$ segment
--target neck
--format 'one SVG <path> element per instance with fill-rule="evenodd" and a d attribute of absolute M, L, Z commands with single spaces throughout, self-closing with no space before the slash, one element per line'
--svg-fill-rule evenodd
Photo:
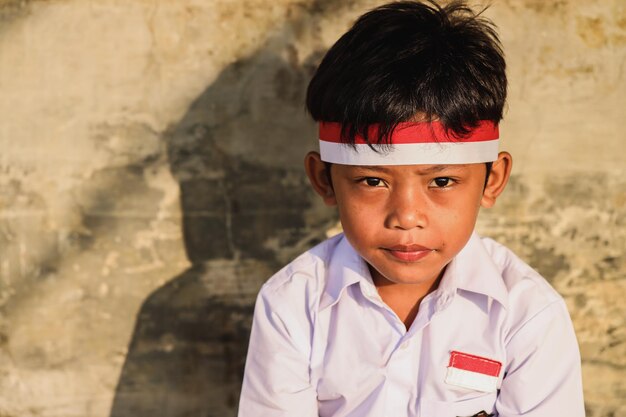
<path fill-rule="evenodd" d="M 425 296 L 437 289 L 445 268 L 434 280 L 414 284 L 396 283 L 389 280 L 383 276 L 370 266 L 371 275 L 374 283 L 382 300 L 393 310 L 408 330 L 418 313 L 420 304 Z"/>

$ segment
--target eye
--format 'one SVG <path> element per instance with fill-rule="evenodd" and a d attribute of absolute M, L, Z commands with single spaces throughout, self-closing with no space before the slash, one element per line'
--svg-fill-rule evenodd
<path fill-rule="evenodd" d="M 368 186 L 373 187 L 379 187 L 384 186 L 384 183 L 382 179 L 374 177 L 367 177 L 362 180 L 362 181 L 366 183 Z"/>
<path fill-rule="evenodd" d="M 453 179 L 446 177 L 438 177 L 434 179 L 433 179 L 431 183 L 431 187 L 438 188 L 447 188 L 453 185 L 454 181 Z"/>

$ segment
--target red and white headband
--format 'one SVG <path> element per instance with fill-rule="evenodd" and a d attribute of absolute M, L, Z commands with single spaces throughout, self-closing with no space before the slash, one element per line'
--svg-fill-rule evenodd
<path fill-rule="evenodd" d="M 376 150 L 372 149 L 361 135 L 357 135 L 354 147 L 341 141 L 341 133 L 342 127 L 341 123 L 323 122 L 319 123 L 319 140 L 321 159 L 326 162 L 349 165 L 403 165 L 426 164 L 457 164 L 478 163 L 495 161 L 498 155 L 499 135 L 498 126 L 490 121 L 482 121 L 464 137 L 458 137 L 451 132 L 447 133 L 441 122 L 436 121 L 428 123 L 413 123 L 409 122 L 399 124 L 390 137 L 390 146 L 373 145 Z M 367 134 L 369 138 L 377 138 L 378 125 L 371 125 Z"/>

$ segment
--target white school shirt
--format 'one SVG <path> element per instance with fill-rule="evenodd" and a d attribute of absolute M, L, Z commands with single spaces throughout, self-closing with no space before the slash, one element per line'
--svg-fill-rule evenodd
<path fill-rule="evenodd" d="M 482 411 L 502 417 L 524 416 L 541 417 L 583 417 L 584 413 L 579 350 L 571 321 L 563 300 L 546 281 L 505 247 L 491 240 L 474 235 L 447 267 L 438 288 L 424 298 L 414 321 L 407 332 L 403 323 L 378 295 L 365 262 L 355 251 L 344 236 L 340 234 L 307 251 L 272 277 L 262 288 L 257 299 L 239 407 L 239 417 L 441 417 L 472 416 Z M 476 390 L 476 380 L 464 387 L 446 382 L 452 351 L 474 355 L 502 363 L 493 391 Z"/>

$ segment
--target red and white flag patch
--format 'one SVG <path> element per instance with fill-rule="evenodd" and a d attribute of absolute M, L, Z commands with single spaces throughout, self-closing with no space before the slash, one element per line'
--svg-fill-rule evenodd
<path fill-rule="evenodd" d="M 450 359 L 445 380 L 445 383 L 466 388 L 484 392 L 495 392 L 497 388 L 498 379 L 502 366 L 501 362 L 486 358 L 456 351 L 452 351 L 450 355 Z"/>

